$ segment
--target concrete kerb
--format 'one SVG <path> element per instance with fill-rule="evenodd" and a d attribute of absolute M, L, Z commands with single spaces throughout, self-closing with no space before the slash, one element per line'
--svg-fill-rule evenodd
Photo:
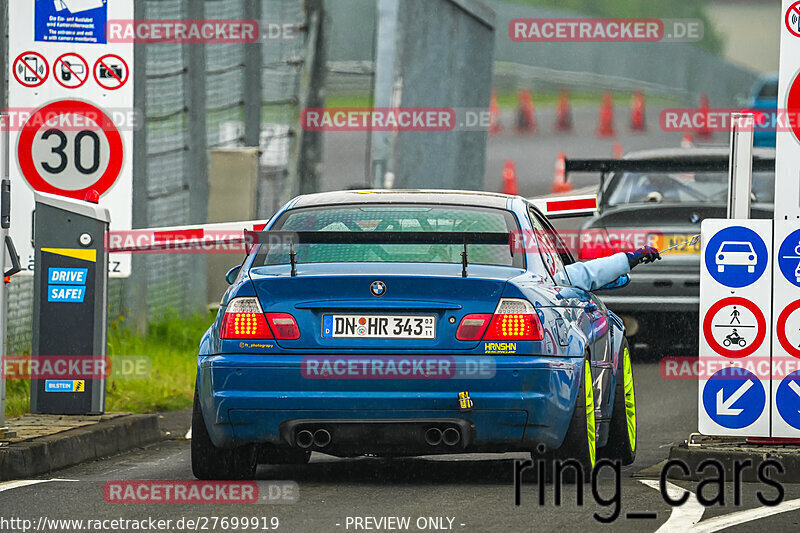
<path fill-rule="evenodd" d="M 131 414 L 46 436 L 13 443 L 0 448 L 0 481 L 29 478 L 56 470 L 120 453 L 162 440 L 162 435 L 156 414 Z"/>

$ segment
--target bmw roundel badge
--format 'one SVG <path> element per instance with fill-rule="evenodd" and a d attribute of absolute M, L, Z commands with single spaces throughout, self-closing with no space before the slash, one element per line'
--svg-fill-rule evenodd
<path fill-rule="evenodd" d="M 386 292 L 386 285 L 380 281 L 376 281 L 371 284 L 370 289 L 371 294 L 376 297 L 382 297 Z"/>

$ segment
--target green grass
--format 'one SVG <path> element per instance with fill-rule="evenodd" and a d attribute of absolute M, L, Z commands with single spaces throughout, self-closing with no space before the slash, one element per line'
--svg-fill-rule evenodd
<path fill-rule="evenodd" d="M 326 108 L 366 108 L 371 106 L 370 96 L 366 95 L 355 95 L 351 96 L 335 95 L 326 98 Z M 570 99 L 571 105 L 589 105 L 600 106 L 603 95 L 599 92 L 570 92 Z M 559 96 L 558 92 L 540 92 L 532 94 L 535 106 L 544 108 L 556 106 Z M 498 105 L 503 109 L 515 109 L 518 105 L 518 96 L 516 92 L 498 92 Z M 646 101 L 648 105 L 662 106 L 679 104 L 682 100 L 662 95 L 646 95 Z M 631 104 L 632 93 L 627 92 L 613 91 L 613 98 L 615 106 L 625 107 Z"/>
<path fill-rule="evenodd" d="M 176 315 L 167 315 L 149 324 L 147 338 L 140 337 L 124 326 L 124 317 L 120 316 L 109 324 L 107 355 L 112 356 L 147 356 L 152 363 L 152 373 L 148 379 L 108 379 L 106 387 L 106 412 L 131 412 L 140 413 L 177 410 L 191 406 L 194 388 L 197 350 L 201 337 L 213 320 L 213 316 L 198 315 L 188 318 L 180 318 Z M 29 411 L 29 396 L 30 384 L 28 380 L 8 380 L 7 385 L 6 417 L 19 416 Z"/>

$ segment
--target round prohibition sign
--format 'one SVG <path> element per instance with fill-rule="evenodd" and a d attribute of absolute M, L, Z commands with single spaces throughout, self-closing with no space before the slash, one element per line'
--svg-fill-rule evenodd
<path fill-rule="evenodd" d="M 21 54 L 16 58 L 12 67 L 12 71 L 15 78 L 21 85 L 30 88 L 34 88 L 43 84 L 49 76 L 49 65 L 45 57 L 36 52 L 29 51 Z"/>
<path fill-rule="evenodd" d="M 740 297 L 729 297 L 716 302 L 710 307 L 705 316 L 703 323 L 703 333 L 710 347 L 717 353 L 726 357 L 738 359 L 748 356 L 755 352 L 762 344 L 766 336 L 766 321 L 764 316 L 760 309 L 750 300 Z M 757 324 L 757 328 L 756 336 L 752 343 L 740 350 L 734 350 L 726 348 L 719 343 L 714 337 L 712 331 L 712 321 L 715 315 L 723 308 L 732 305 L 742 306 L 748 310 L 755 316 Z"/>
<path fill-rule="evenodd" d="M 785 23 L 788 30 L 796 37 L 800 37 L 800 2 L 794 2 L 787 11 L 785 17 Z"/>
<path fill-rule="evenodd" d="M 796 358 L 800 359 L 800 349 L 792 344 L 787 337 L 786 330 L 787 321 L 792 314 L 800 308 L 800 300 L 796 300 L 787 306 L 780 314 L 776 324 L 776 331 L 779 342 L 782 348 L 790 355 Z"/>
<path fill-rule="evenodd" d="M 89 77 L 89 66 L 85 59 L 80 55 L 73 53 L 66 53 L 57 58 L 53 67 L 54 68 L 53 75 L 59 85 L 68 89 L 76 89 L 84 85 Z"/>
<path fill-rule="evenodd" d="M 88 191 L 93 190 L 102 196 L 114 185 L 122 169 L 124 158 L 124 150 L 122 138 L 113 120 L 100 109 L 86 102 L 74 100 L 63 100 L 48 104 L 33 113 L 21 130 L 17 147 L 19 165 L 23 176 L 34 190 L 82 200 Z"/>
<path fill-rule="evenodd" d="M 119 89 L 125 85 L 129 78 L 130 70 L 126 62 L 120 56 L 113 54 L 107 54 L 98 59 L 93 68 L 93 76 L 98 85 L 107 90 L 115 90 Z"/>
<path fill-rule="evenodd" d="M 800 71 L 795 77 L 789 89 L 787 97 L 786 108 L 790 126 L 796 139 L 800 142 L 800 122 L 797 117 L 800 112 Z"/>

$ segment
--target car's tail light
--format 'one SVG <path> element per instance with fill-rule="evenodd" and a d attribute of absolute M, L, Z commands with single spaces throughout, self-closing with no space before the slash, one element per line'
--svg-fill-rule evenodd
<path fill-rule="evenodd" d="M 543 340 L 543 327 L 533 306 L 528 301 L 521 299 L 502 299 L 498 305 L 494 314 L 474 314 L 466 315 L 462 320 L 456 334 L 457 340 L 470 341 L 482 340 L 501 341 Z"/>
<path fill-rule="evenodd" d="M 273 337 L 257 298 L 251 297 L 244 297 L 231 300 L 228 305 L 222 320 L 220 339 L 272 339 Z"/>
<path fill-rule="evenodd" d="M 267 313 L 266 316 L 269 325 L 277 340 L 297 340 L 300 336 L 300 331 L 295 319 L 292 315 L 285 313 Z"/>
<path fill-rule="evenodd" d="M 524 340 L 543 340 L 543 328 L 532 304 L 524 299 L 502 299 L 499 303 L 483 340 L 503 341 Z"/>
<path fill-rule="evenodd" d="M 635 250 L 635 246 L 628 241 L 621 239 L 611 239 L 605 229 L 600 230 L 589 230 L 582 233 L 580 237 L 580 246 L 578 255 L 578 259 L 583 261 L 606 257 L 613 255 L 620 252 L 631 252 Z"/>
<path fill-rule="evenodd" d="M 469 314 L 463 318 L 457 330 L 456 336 L 457 340 L 466 341 L 477 341 L 481 340 L 492 318 L 492 314 Z"/>

